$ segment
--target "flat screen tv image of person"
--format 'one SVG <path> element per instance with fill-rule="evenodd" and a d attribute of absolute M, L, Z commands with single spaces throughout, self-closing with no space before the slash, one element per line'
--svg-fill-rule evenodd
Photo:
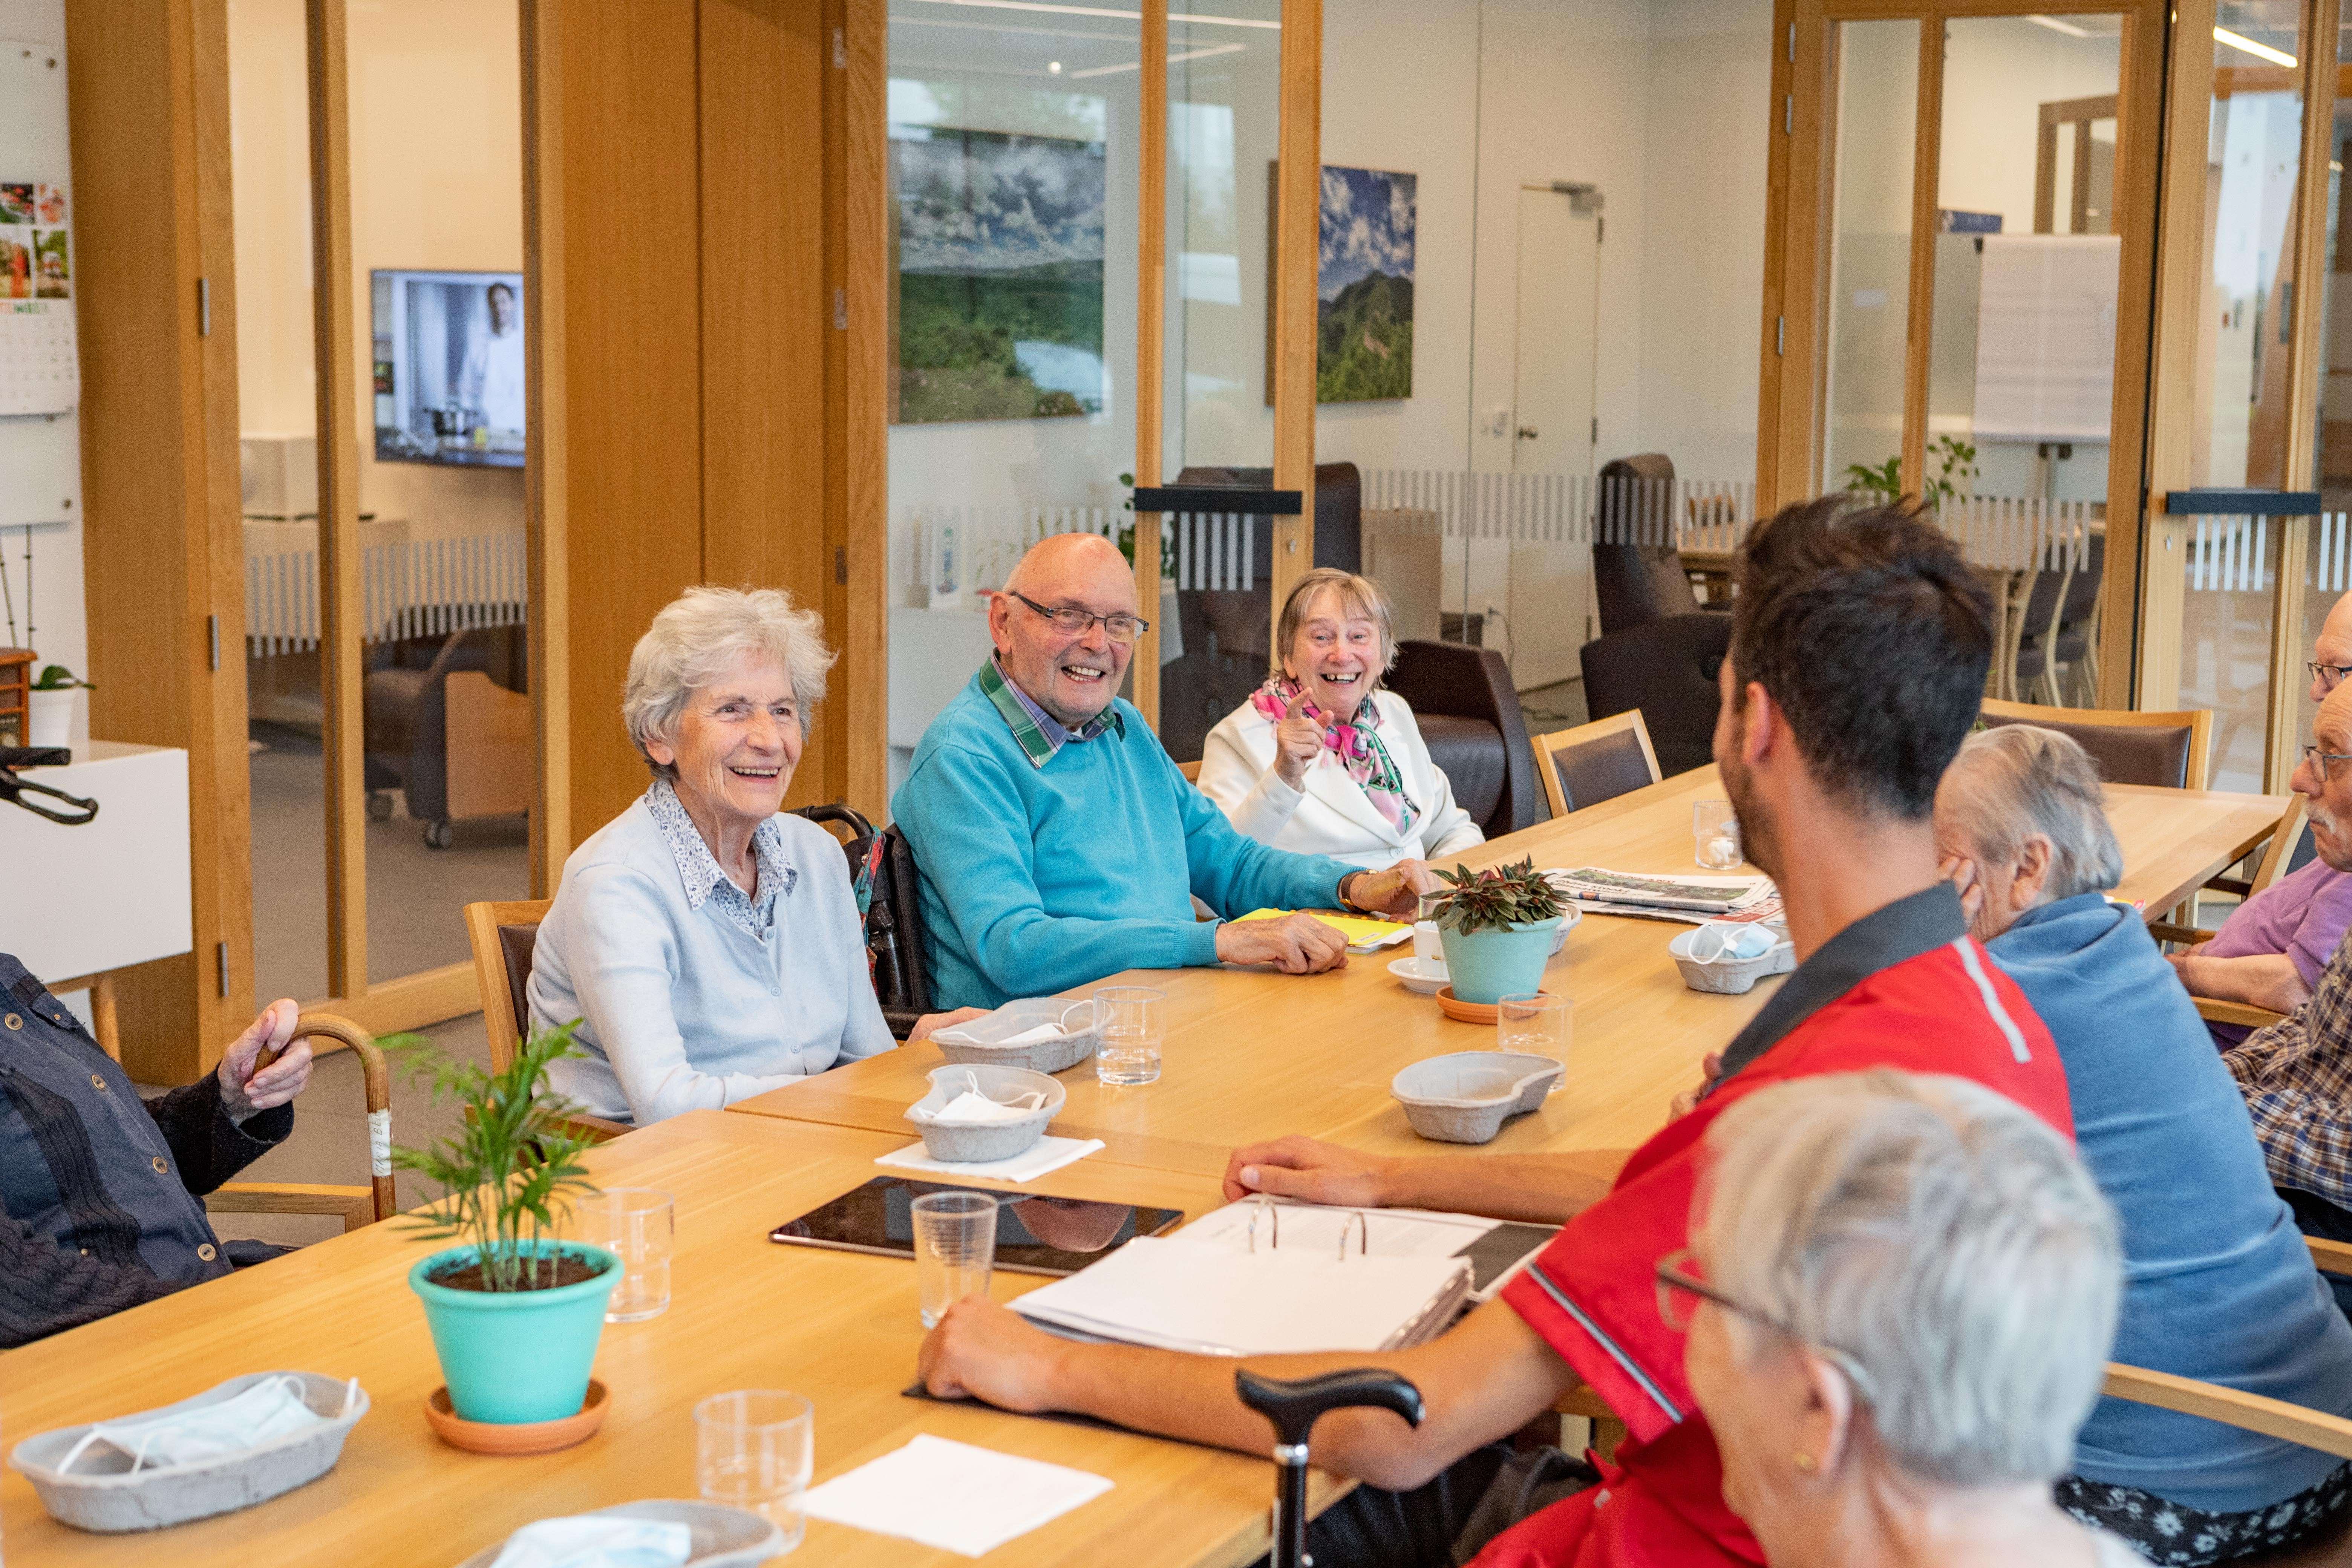
<path fill-rule="evenodd" d="M 526 358 L 520 277 L 515 274 L 377 271 L 373 277 L 377 456 L 381 459 L 520 467 L 524 458 L 526 424 Z"/>

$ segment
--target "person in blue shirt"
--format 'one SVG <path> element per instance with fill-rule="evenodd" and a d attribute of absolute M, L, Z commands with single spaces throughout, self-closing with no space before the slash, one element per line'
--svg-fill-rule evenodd
<path fill-rule="evenodd" d="M 1245 837 L 1181 774 L 1134 706 L 1116 698 L 1142 629 L 1131 568 L 1108 539 L 1084 533 L 1050 536 L 1029 550 L 989 608 L 993 654 L 926 731 L 892 808 L 919 865 L 927 955 L 939 1006 L 997 1005 L 1013 997 L 1052 994 L 1127 969 L 1266 963 L 1287 973 L 1319 973 L 1346 963 L 1345 938 L 1308 914 L 1234 924 L 1231 917 L 1263 908 L 1298 910 L 1331 906 L 1409 919 L 1434 880 L 1423 861 L 1408 858 L 1380 872 L 1272 848 Z M 1220 920 L 1197 922 L 1192 902 L 1196 895 Z"/>
<path fill-rule="evenodd" d="M 1979 939 L 2030 1000 L 2055 1041 L 2069 1085 L 2079 1151 L 2121 1217 L 2127 1279 L 2114 1360 L 2352 1416 L 2352 1331 L 2315 1268 L 2288 1206 L 2274 1192 L 2243 1100 L 2190 1001 L 2134 909 L 2106 900 L 2124 868 L 2094 763 L 2071 737 L 2021 724 L 1971 734 L 1941 780 L 1934 810 L 1939 853 Z M 2059 1501 L 2085 1521 L 2120 1533 L 2157 1563 L 2222 1563 L 2312 1535 L 2352 1510 L 2352 1465 L 2308 1447 L 2154 1407 L 2104 1398 L 2079 1433 L 2074 1472 L 2058 1484 Z"/>

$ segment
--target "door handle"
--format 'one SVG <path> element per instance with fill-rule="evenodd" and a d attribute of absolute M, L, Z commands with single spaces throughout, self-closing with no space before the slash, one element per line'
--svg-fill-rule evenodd
<path fill-rule="evenodd" d="M 1538 432 L 1534 427 L 1522 426 L 1518 427 L 1516 434 L 1518 439 L 1535 439 L 1538 437 Z"/>

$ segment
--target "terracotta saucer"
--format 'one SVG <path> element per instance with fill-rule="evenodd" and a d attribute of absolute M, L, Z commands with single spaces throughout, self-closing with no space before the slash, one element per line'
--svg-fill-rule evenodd
<path fill-rule="evenodd" d="M 425 1413 L 429 1424 L 443 1442 L 465 1451 L 504 1456 L 525 1456 L 552 1452 L 583 1442 L 599 1429 L 609 1407 L 608 1390 L 600 1381 L 591 1379 L 583 1408 L 572 1416 L 537 1423 L 497 1424 L 468 1421 L 455 1415 L 446 1386 L 436 1387 L 426 1401 Z"/>
<path fill-rule="evenodd" d="M 1443 1013 L 1450 1018 L 1466 1023 L 1494 1025 L 1497 1020 L 1498 1005 L 1495 1004 L 1477 1005 L 1458 1000 L 1451 984 L 1437 988 L 1433 994 Z M 1549 995 L 1549 991 L 1539 991 L 1538 994 Z"/>

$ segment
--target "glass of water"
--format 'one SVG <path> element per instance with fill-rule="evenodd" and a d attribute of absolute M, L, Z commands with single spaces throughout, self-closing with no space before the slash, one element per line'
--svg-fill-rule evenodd
<path fill-rule="evenodd" d="M 670 1302 L 670 1265 L 675 1239 L 674 1201 L 670 1194 L 654 1189 L 619 1187 L 604 1189 L 574 1201 L 579 1239 L 611 1250 L 621 1258 L 625 1273 L 608 1300 L 607 1322 L 639 1322 L 660 1315 Z"/>
<path fill-rule="evenodd" d="M 1703 869 L 1721 871 L 1735 870 L 1743 861 L 1739 823 L 1729 802 L 1719 800 L 1702 800 L 1694 804 L 1693 821 L 1696 865 Z"/>
<path fill-rule="evenodd" d="M 782 1534 L 784 1552 L 798 1546 L 806 1530 L 803 1498 L 813 1472 L 813 1406 L 807 1398 L 784 1391 L 748 1390 L 714 1394 L 698 1403 L 693 1411 L 698 1440 L 698 1479 L 701 1497 L 709 1501 L 751 1511 L 772 1521 Z"/>
<path fill-rule="evenodd" d="M 1496 1003 L 1497 1050 L 1544 1057 L 1567 1064 L 1571 1037 L 1570 999 L 1545 993 L 1505 994 Z M 1552 1081 L 1549 1093 L 1558 1093 L 1565 1085 L 1565 1070 Z"/>
<path fill-rule="evenodd" d="M 1160 1075 L 1164 993 L 1157 988 L 1106 985 L 1092 993 L 1101 1043 L 1095 1060 L 1099 1082 L 1112 1085 L 1138 1085 L 1154 1082 Z"/>
<path fill-rule="evenodd" d="M 999 1199 L 991 1194 L 962 1191 L 927 1194 L 914 1199 L 911 1206 L 920 1297 L 920 1317 L 926 1329 L 935 1326 L 952 1303 L 966 1297 L 989 1293 L 997 1231 Z"/>

